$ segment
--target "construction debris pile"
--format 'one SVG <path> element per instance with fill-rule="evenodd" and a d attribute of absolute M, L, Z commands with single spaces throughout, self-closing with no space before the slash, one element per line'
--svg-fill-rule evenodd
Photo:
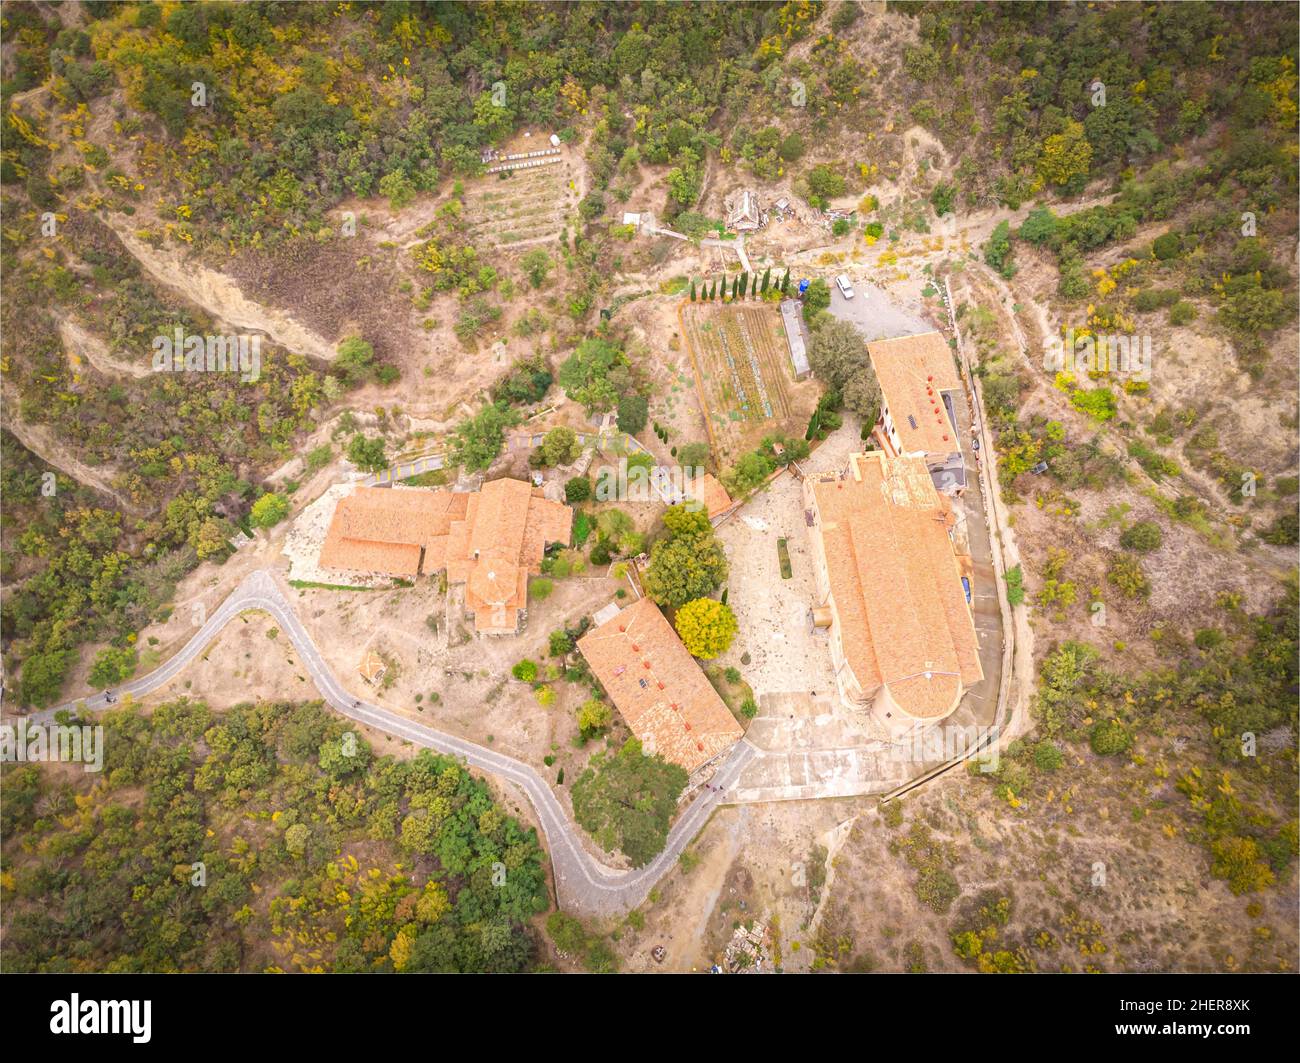
<path fill-rule="evenodd" d="M 767 953 L 770 947 L 770 937 L 767 925 L 759 921 L 754 921 L 748 928 L 743 925 L 736 928 L 732 938 L 725 951 L 723 963 L 720 970 L 715 968 L 718 973 L 762 973 L 768 960 Z M 769 961 L 766 970 L 771 971 L 772 967 Z"/>

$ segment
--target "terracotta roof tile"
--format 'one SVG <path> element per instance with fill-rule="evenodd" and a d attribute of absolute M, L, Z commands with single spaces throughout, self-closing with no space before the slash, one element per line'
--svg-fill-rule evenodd
<path fill-rule="evenodd" d="M 701 477 L 691 482 L 690 497 L 702 500 L 710 520 L 729 509 L 733 503 L 728 493 L 722 483 L 710 473 L 704 473 Z"/>
<path fill-rule="evenodd" d="M 578 640 L 578 647 L 633 732 L 647 749 L 658 754 L 692 772 L 739 740 L 744 732 L 655 603 L 642 598 Z"/>
<path fill-rule="evenodd" d="M 487 632 L 514 631 L 520 611 L 526 607 L 528 574 L 538 574 L 547 543 L 570 541 L 572 512 L 567 505 L 549 500 L 522 480 L 501 479 L 485 484 L 479 492 L 388 488 L 361 488 L 339 501 L 320 556 L 320 567 L 408 576 L 446 569 L 449 583 L 466 582 L 466 606 L 474 615 L 476 629 Z"/>
<path fill-rule="evenodd" d="M 904 452 L 948 455 L 960 449 L 956 433 L 944 407 L 941 392 L 961 388 L 952 353 L 944 336 L 939 331 L 868 343 L 868 352 Z"/>
<path fill-rule="evenodd" d="M 844 655 L 865 694 L 884 684 L 899 707 L 916 718 L 936 718 L 947 714 L 965 689 L 983 678 L 973 621 L 960 580 L 961 574 L 948 531 L 955 519 L 949 500 L 937 493 L 923 460 L 916 457 L 889 458 L 877 452 L 851 456 L 848 478 L 812 482 L 811 487 L 819 517 L 813 533 L 821 536 L 829 585 Z"/>
<path fill-rule="evenodd" d="M 464 504 L 452 492 L 361 487 L 339 501 L 326 535 L 319 561 L 321 568 L 410 576 L 420 572 L 421 550 L 438 552 L 438 539 L 446 536 L 452 520 Z"/>

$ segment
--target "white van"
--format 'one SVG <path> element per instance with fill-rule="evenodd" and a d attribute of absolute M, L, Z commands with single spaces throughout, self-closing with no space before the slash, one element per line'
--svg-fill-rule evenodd
<path fill-rule="evenodd" d="M 842 274 L 835 278 L 836 285 L 843 296 L 846 300 L 854 298 L 854 292 L 847 274 Z"/>

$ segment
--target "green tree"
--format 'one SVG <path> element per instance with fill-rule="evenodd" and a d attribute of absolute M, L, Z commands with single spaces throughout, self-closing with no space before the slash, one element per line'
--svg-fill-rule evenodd
<path fill-rule="evenodd" d="M 644 866 L 663 849 L 679 797 L 687 781 L 687 772 L 678 765 L 667 762 L 659 755 L 645 756 L 640 742 L 634 738 L 628 740 L 617 752 L 597 754 L 572 787 L 572 799 L 575 818 L 604 849 L 622 851 L 636 867 Z"/>
<path fill-rule="evenodd" d="M 645 429 L 648 417 L 648 401 L 644 395 L 626 395 L 619 399 L 617 410 L 617 424 L 620 431 L 634 435 Z"/>
<path fill-rule="evenodd" d="M 381 195 L 388 197 L 391 209 L 395 211 L 400 210 L 407 206 L 415 198 L 416 189 L 405 172 L 399 169 L 384 175 L 379 182 L 379 191 Z"/>
<path fill-rule="evenodd" d="M 754 451 L 743 454 L 725 477 L 729 491 L 735 495 L 744 495 L 761 485 L 775 469 L 775 464 L 767 455 Z"/>
<path fill-rule="evenodd" d="M 582 446 L 575 431 L 569 427 L 560 425 L 549 430 L 544 437 L 541 446 L 542 456 L 547 465 L 565 465 L 576 461 L 582 452 Z"/>
<path fill-rule="evenodd" d="M 690 442 L 679 447 L 676 456 L 679 465 L 686 468 L 701 468 L 706 466 L 709 460 L 710 453 L 708 444 L 704 442 Z"/>
<path fill-rule="evenodd" d="M 603 338 L 589 338 L 578 345 L 575 351 L 560 367 L 558 380 L 571 399 L 584 405 L 590 413 L 614 408 L 620 395 L 629 390 L 631 383 L 626 355 L 618 346 Z"/>
<path fill-rule="evenodd" d="M 137 653 L 134 649 L 111 647 L 103 648 L 96 656 L 89 674 L 89 683 L 99 689 L 104 689 L 115 685 L 129 678 L 134 674 L 138 663 Z"/>
<path fill-rule="evenodd" d="M 577 714 L 577 722 L 583 739 L 589 739 L 599 734 L 608 728 L 612 719 L 610 707 L 604 702 L 594 698 L 584 702 L 579 708 Z"/>
<path fill-rule="evenodd" d="M 1092 157 L 1092 147 L 1087 138 L 1082 123 L 1068 118 L 1061 132 L 1048 137 L 1044 142 L 1037 164 L 1037 171 L 1043 181 L 1072 192 L 1080 190 L 1089 173 Z"/>
<path fill-rule="evenodd" d="M 385 445 L 382 437 L 369 438 L 358 432 L 350 440 L 346 450 L 346 456 L 351 463 L 362 471 L 376 472 L 386 468 L 388 463 L 385 451 Z"/>
<path fill-rule="evenodd" d="M 50 704 L 58 697 L 75 655 L 71 650 L 53 649 L 29 656 L 23 663 L 21 675 L 21 700 L 23 704 L 44 707 Z"/>
<path fill-rule="evenodd" d="M 506 429 L 518 424 L 522 417 L 518 412 L 509 408 L 503 401 L 487 405 L 473 416 L 461 422 L 453 431 L 450 438 L 450 453 L 453 462 L 471 472 L 484 471 L 490 467 L 500 452 L 504 442 Z"/>
<path fill-rule="evenodd" d="M 365 380 L 372 370 L 374 359 L 374 352 L 371 344 L 359 336 L 354 335 L 344 339 L 338 346 L 334 365 L 343 375 L 349 384 L 357 384 Z"/>
<path fill-rule="evenodd" d="M 831 300 L 830 288 L 824 278 L 815 278 L 809 285 L 803 296 L 803 316 L 810 326 L 815 325 L 822 313 L 829 307 Z"/>
<path fill-rule="evenodd" d="M 262 496 L 253 504 L 250 514 L 250 522 L 254 527 L 263 528 L 270 527 L 280 522 L 288 514 L 289 504 L 287 498 L 276 493 L 267 493 Z"/>
<path fill-rule="evenodd" d="M 725 555 L 716 540 L 706 514 L 701 511 L 691 512 L 682 505 L 670 507 L 663 518 L 669 533 L 652 547 L 642 582 L 647 594 L 660 605 L 678 607 L 695 598 L 705 597 L 726 578 L 728 567 Z"/>
<path fill-rule="evenodd" d="M 1015 275 L 1016 268 L 1012 260 L 1012 250 L 1009 221 L 1003 220 L 996 226 L 984 248 L 983 256 L 985 263 L 999 272 L 1004 277 L 1009 278 Z"/>

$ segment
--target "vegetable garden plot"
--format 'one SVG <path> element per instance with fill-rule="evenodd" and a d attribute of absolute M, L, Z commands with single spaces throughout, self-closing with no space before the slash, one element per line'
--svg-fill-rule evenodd
<path fill-rule="evenodd" d="M 486 180 L 468 195 L 464 226 L 466 235 L 476 244 L 500 247 L 558 236 L 565 224 L 567 168 L 552 167 L 544 171 L 528 172 L 503 180 Z"/>
<path fill-rule="evenodd" d="M 720 455 L 735 457 L 743 447 L 742 438 L 753 424 L 770 423 L 773 428 L 790 417 L 791 409 L 788 392 L 787 345 L 776 309 L 763 304 L 689 304 L 682 309 L 683 328 L 697 371 L 697 387 L 711 438 Z"/>

